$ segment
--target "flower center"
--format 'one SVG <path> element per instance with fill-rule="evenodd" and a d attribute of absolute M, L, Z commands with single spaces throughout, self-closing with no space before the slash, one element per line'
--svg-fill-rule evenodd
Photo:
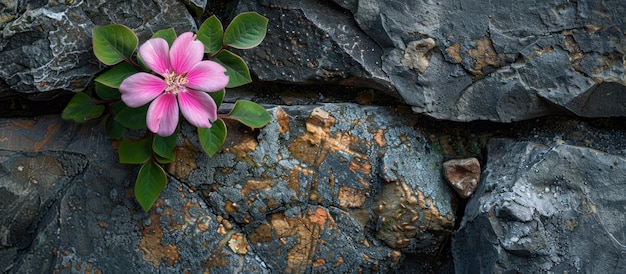
<path fill-rule="evenodd" d="M 188 81 L 185 76 L 187 76 L 184 74 L 180 75 L 173 72 L 165 75 L 165 79 L 166 87 L 165 91 L 166 93 L 170 93 L 176 95 L 181 91 L 185 89 L 185 85 L 189 82 Z"/>

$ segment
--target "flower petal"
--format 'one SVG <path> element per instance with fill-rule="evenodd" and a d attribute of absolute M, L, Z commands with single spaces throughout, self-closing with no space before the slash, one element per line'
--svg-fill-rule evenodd
<path fill-rule="evenodd" d="M 151 74 L 143 72 L 139 72 L 130 76 L 123 80 L 119 88 L 121 94 L 121 98 L 124 103 L 130 107 L 139 107 L 151 101 L 163 92 L 166 88 L 166 84 L 163 79 Z"/>
<path fill-rule="evenodd" d="M 161 75 L 165 75 L 168 71 L 171 72 L 172 68 L 170 63 L 169 52 L 169 46 L 166 40 L 159 38 L 148 39 L 139 49 L 139 54 L 144 63 L 152 70 Z"/>
<path fill-rule="evenodd" d="M 227 70 L 221 65 L 213 61 L 203 61 L 198 63 L 187 73 L 186 78 L 189 82 L 185 86 L 195 89 L 203 91 L 210 92 L 221 90 L 227 86 L 229 80 L 228 76 L 224 74 Z"/>
<path fill-rule="evenodd" d="M 204 46 L 201 41 L 194 40 L 195 38 L 192 32 L 186 32 L 177 37 L 173 43 L 169 54 L 170 60 L 172 67 L 177 74 L 182 74 L 186 73 L 196 64 L 202 60 L 204 53 Z"/>
<path fill-rule="evenodd" d="M 188 122 L 197 127 L 204 128 L 210 128 L 212 123 L 208 122 L 217 120 L 217 107 L 213 99 L 206 93 L 193 90 L 186 90 L 186 91 L 178 93 L 178 99 L 181 112 Z"/>
<path fill-rule="evenodd" d="M 179 116 L 179 109 L 176 98 L 176 95 L 170 94 L 163 94 L 155 99 L 148 108 L 146 122 L 149 130 L 161 136 L 166 137 L 171 135 L 175 130 L 178 124 Z"/>

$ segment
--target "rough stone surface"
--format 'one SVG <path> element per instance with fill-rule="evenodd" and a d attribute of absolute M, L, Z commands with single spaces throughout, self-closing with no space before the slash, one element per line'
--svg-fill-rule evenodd
<path fill-rule="evenodd" d="M 350 86 L 371 87 L 392 92 L 392 84 L 382 70 L 381 61 L 382 49 L 367 34 L 360 30 L 352 15 L 321 1 L 303 1 L 274 0 L 270 1 L 240 1 L 235 12 L 255 11 L 269 18 L 267 35 L 261 47 L 239 52 L 248 62 L 252 71 L 262 80 L 271 81 L 275 80 L 302 83 L 313 82 L 336 83 Z"/>
<path fill-rule="evenodd" d="M 289 272 L 307 266 L 310 260 L 323 262 L 321 270 L 337 264 L 346 266 L 346 270 L 374 267 L 388 269 L 398 263 L 397 259 L 390 259 L 391 248 L 435 258 L 453 227 L 455 218 L 454 196 L 440 176 L 441 155 L 432 151 L 428 140 L 411 128 L 409 120 L 380 108 L 330 104 L 317 107 L 278 108 L 273 111 L 274 121 L 260 132 L 259 141 L 245 135 L 231 137 L 236 144 L 214 159 L 197 158 L 197 162 L 187 171 L 174 174 L 181 180 L 206 192 L 210 203 L 217 205 L 218 215 L 230 216 L 237 223 L 243 224 L 243 231 L 252 231 L 253 244 L 264 243 L 259 248 L 265 252 L 266 257 L 287 256 L 288 267 L 281 264 L 273 266 Z M 296 245 L 285 254 L 274 246 L 280 246 L 287 237 L 297 237 Z M 303 223 L 305 227 L 320 218 L 319 231 L 309 232 L 295 228 Z M 318 241 L 322 231 L 333 239 L 323 240 L 329 244 L 321 245 Z M 368 259 L 356 265 L 351 260 L 366 255 Z M 192 151 L 197 149 L 195 145 L 187 148 Z M 335 256 L 326 255 L 332 249 Z"/>
<path fill-rule="evenodd" d="M 591 1 L 437 1 L 325 0 L 299 1 L 269 0 L 224 2 L 197 0 L 117 1 L 50 1 L 0 0 L 0 93 L 3 108 L 20 109 L 13 94 L 44 100 L 58 95 L 61 90 L 80 91 L 102 68 L 90 50 L 92 27 L 116 22 L 132 27 L 144 41 L 154 31 L 173 26 L 178 33 L 195 29 L 202 16 L 234 7 L 234 12 L 254 10 L 270 18 L 267 39 L 256 49 L 241 52 L 255 76 L 274 85 L 263 90 L 265 94 L 281 82 L 300 84 L 337 84 L 370 88 L 353 101 L 382 105 L 381 98 L 400 97 L 415 111 L 439 119 L 458 121 L 486 120 L 504 122 L 531 119 L 524 124 L 470 123 L 464 125 L 411 115 L 406 109 L 346 104 L 309 105 L 349 100 L 292 84 L 277 100 L 257 97 L 256 90 L 239 90 L 221 106 L 232 106 L 234 98 L 267 99 L 266 103 L 295 106 L 271 108 L 273 122 L 258 132 L 231 122 L 225 148 L 211 159 L 202 154 L 193 129 L 185 125 L 179 143 L 177 164 L 167 166 L 169 185 L 151 211 L 145 214 L 134 200 L 132 190 L 137 168 L 117 164 L 116 144 L 106 139 L 96 123 L 78 126 L 53 116 L 0 119 L 0 272 L 16 273 L 135 272 L 245 273 L 304 272 L 426 272 L 430 273 L 553 272 L 623 273 L 626 239 L 624 207 L 626 174 L 623 119 L 532 119 L 547 114 L 570 112 L 580 117 L 626 116 L 626 99 L 624 66 L 626 7 L 621 0 Z M 479 188 L 467 202 L 462 222 L 457 218 L 457 197 L 442 178 L 442 160 L 477 156 L 486 166 Z M 482 153 L 486 141 L 502 134 L 515 139 L 493 139 Z M 448 126 L 472 128 L 464 133 Z M 424 122 L 434 124 L 425 132 Z M 217 14 L 222 20 L 231 14 Z"/>
<path fill-rule="evenodd" d="M 195 23 L 183 4 L 174 0 L 141 1 L 1 1 L 0 10 L 0 23 L 2 35 L 0 41 L 0 98 L 18 93 L 30 94 L 31 98 L 52 97 L 60 90 L 80 91 L 85 89 L 94 75 L 104 68 L 93 55 L 91 44 L 92 27 L 116 23 L 123 24 L 134 30 L 143 41 L 154 32 L 161 29 L 172 27 L 181 32 L 195 29 Z M 52 93 L 41 93 L 47 91 L 56 91 Z"/>
<path fill-rule="evenodd" d="M 475 158 L 468 158 L 464 159 L 457 159 L 449 160 L 443 163 L 443 171 L 444 177 L 461 198 L 467 198 L 473 194 L 480 181 L 481 170 L 479 161 Z"/>
<path fill-rule="evenodd" d="M 441 154 L 431 148 L 430 142 L 411 127 L 411 119 L 385 108 L 330 104 L 316 107 L 275 108 L 271 110 L 273 121 L 258 133 L 237 124 L 229 124 L 229 137 L 223 151 L 211 158 L 200 152 L 193 128 L 185 126 L 179 144 L 177 165 L 165 166 L 170 175 L 168 186 L 149 213 L 144 213 L 134 200 L 132 190 L 136 168 L 119 165 L 114 147 L 95 123 L 80 126 L 49 116 L 36 119 L 0 119 L 0 158 L 3 175 L 0 180 L 0 228 L 4 235 L 0 240 L 0 271 L 28 273 L 86 271 L 125 272 L 129 269 L 139 272 L 261 272 L 387 272 L 399 267 L 408 253 L 435 260 L 451 235 L 455 220 L 455 196 L 440 176 Z M 422 260 L 421 266 L 429 265 L 428 260 Z"/>
<path fill-rule="evenodd" d="M 624 55 L 626 22 L 622 20 L 626 8 L 620 0 L 600 2 L 594 1 L 521 1 L 454 1 L 422 2 L 365 0 L 359 2 L 354 16 L 360 27 L 384 49 L 383 69 L 403 98 L 414 107 L 414 111 L 427 114 L 436 118 L 461 121 L 486 120 L 509 122 L 540 116 L 553 111 L 552 105 L 559 106 L 581 116 L 625 116 L 626 93 L 624 67 Z M 411 69 L 401 61 L 412 49 L 412 42 L 433 38 L 436 44 L 427 54 L 428 68 Z M 606 109 L 600 113 L 590 113 L 587 109 Z"/>
<path fill-rule="evenodd" d="M 502 122 L 518 121 L 565 111 L 584 117 L 626 116 L 626 74 L 624 69 L 626 25 L 623 19 L 626 9 L 621 0 L 595 1 L 482 1 L 478 0 L 425 2 L 368 0 L 356 1 L 308 1 L 262 0 L 256 1 L 237 1 L 234 12 L 255 11 L 269 17 L 268 34 L 262 46 L 240 53 L 249 63 L 252 71 L 260 80 L 299 83 L 337 84 L 370 88 L 383 92 L 380 96 L 397 96 L 412 106 L 414 111 L 440 119 L 459 121 L 487 120 Z M 84 91 L 89 81 L 103 68 L 91 54 L 91 29 L 95 26 L 116 23 L 124 24 L 139 32 L 142 42 L 154 31 L 173 26 L 178 32 L 194 30 L 204 14 L 201 9 L 214 5 L 206 1 L 172 0 L 120 2 L 112 1 L 2 1 L 0 16 L 2 35 L 0 42 L 0 97 L 18 93 L 41 99 L 54 96 L 61 90 Z"/>
<path fill-rule="evenodd" d="M 440 119 L 459 121 L 487 120 L 505 122 L 524 120 L 565 110 L 584 117 L 626 116 L 626 77 L 624 71 L 625 23 L 622 19 L 626 8 L 620 0 L 604 1 L 559 1 L 555 2 L 537 1 L 512 2 L 502 1 L 449 1 L 427 2 L 370 0 L 356 1 L 335 1 L 335 6 L 323 1 L 301 2 L 270 0 L 266 1 L 240 1 L 237 11 L 256 10 L 270 18 L 270 24 L 266 46 L 243 54 L 253 61 L 250 68 L 263 80 L 277 80 L 301 83 L 322 80 L 372 87 L 403 98 L 415 111 Z"/>
<path fill-rule="evenodd" d="M 493 139 L 488 144 L 488 161 L 481 184 L 468 203 L 460 228 L 454 235 L 452 246 L 456 272 L 465 273 L 502 273 L 510 271 L 525 273 L 555 272 L 606 273 L 624 273 L 626 218 L 624 208 L 626 185 L 626 158 L 585 147 L 562 145 L 549 146 L 530 142 L 518 142 L 508 139 Z"/>
<path fill-rule="evenodd" d="M 12 273 L 70 273 L 79 272 L 124 273 L 130 270 L 141 273 L 189 271 L 195 273 L 206 271 L 215 272 L 270 272 L 258 256 L 241 256 L 226 246 L 234 230 L 220 234 L 218 230 L 220 223 L 200 195 L 171 177 L 163 194 L 149 213 L 144 213 L 134 200 L 132 190 L 133 175 L 138 170 L 117 164 L 117 157 L 110 140 L 106 139 L 99 127 L 93 124 L 79 127 L 74 124 L 61 121 L 57 115 L 35 119 L 0 119 L 0 139 L 2 170 L 0 185 L 1 228 L 0 271 Z"/>

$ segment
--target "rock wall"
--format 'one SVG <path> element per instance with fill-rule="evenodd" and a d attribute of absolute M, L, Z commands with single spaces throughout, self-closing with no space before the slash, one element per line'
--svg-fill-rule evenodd
<path fill-rule="evenodd" d="M 625 24 L 626 6 L 619 1 L 447 1 L 431 2 L 360 0 L 310 1 L 234 1 L 217 4 L 211 1 L 0 1 L 0 104 L 9 106 L 2 114 L 10 117 L 18 98 L 65 103 L 59 95 L 89 89 L 89 82 L 104 68 L 91 54 L 91 28 L 116 22 L 133 28 L 142 42 L 156 30 L 172 26 L 179 32 L 195 30 L 204 16 L 220 11 L 223 19 L 242 11 L 256 11 L 270 18 L 268 35 L 259 48 L 241 52 L 258 81 L 248 87 L 228 91 L 224 111 L 238 98 L 252 99 L 267 106 L 274 120 L 259 132 L 231 123 L 225 148 L 212 159 L 203 154 L 191 128 L 184 124 L 176 165 L 167 166 L 169 184 L 151 211 L 145 214 L 131 197 L 136 168 L 117 164 L 116 143 L 105 138 L 98 124 L 77 125 L 59 120 L 59 115 L 0 118 L 0 271 L 13 273 L 70 272 L 262 272 L 460 272 L 622 272 L 626 227 L 623 213 L 626 151 Z M 467 199 L 458 196 L 442 177 L 443 160 L 476 156 L 484 167 L 476 193 Z"/>
<path fill-rule="evenodd" d="M 275 0 L 271 1 L 246 1 L 238 6 L 237 11 L 257 10 L 270 17 L 270 38 L 266 42 L 270 47 L 256 49 L 245 56 L 255 61 L 252 67 L 262 80 L 302 81 L 323 79 L 349 85 L 356 83 L 398 95 L 417 112 L 441 119 L 459 121 L 487 120 L 503 122 L 519 121 L 562 111 L 585 117 L 624 116 L 625 95 L 624 56 L 626 23 L 622 20 L 626 8 L 621 1 L 530 1 L 450 1 L 428 2 L 366 0 L 358 1 L 336 1 L 337 7 L 322 1 L 299 2 Z"/>
<path fill-rule="evenodd" d="M 500 273 L 511 271 L 526 273 L 552 272 L 619 273 L 624 271 L 624 251 L 626 240 L 624 236 L 626 215 L 623 204 L 626 185 L 626 158 L 623 153 L 619 156 L 585 147 L 566 145 L 549 146 L 531 142 L 519 142 L 503 139 L 493 139 L 487 146 L 489 162 L 485 168 L 485 178 L 474 197 L 469 201 L 462 224 L 455 234 L 452 244 L 456 270 L 461 273 Z M 471 252 L 478 249 L 482 252 Z"/>
<path fill-rule="evenodd" d="M 242 53 L 260 80 L 299 83 L 321 82 L 366 87 L 401 98 L 417 112 L 439 119 L 458 121 L 488 120 L 502 122 L 518 121 L 565 111 L 583 117 L 622 117 L 626 115 L 624 56 L 626 23 L 622 19 L 626 9 L 621 0 L 598 1 L 492 1 L 394 2 L 374 0 L 352 1 L 271 1 L 239 1 L 234 12 L 256 11 L 270 18 L 268 34 L 263 46 Z M 45 2 L 7 1 L 0 10 L 3 20 L 0 60 L 2 96 L 18 93 L 39 93 L 61 89 L 76 91 L 85 89 L 92 78 L 102 68 L 94 59 L 90 50 L 91 27 L 113 23 L 125 24 L 137 32 L 142 40 L 159 28 L 174 27 L 178 32 L 197 29 L 189 8 L 195 16 L 207 1 L 184 1 L 189 9 L 176 0 L 120 2 L 113 1 L 92 2 L 88 1 Z"/>
<path fill-rule="evenodd" d="M 149 213 L 144 213 L 134 200 L 131 189 L 135 170 L 118 164 L 114 146 L 95 125 L 77 126 L 53 116 L 36 119 L 7 119 L 0 121 L 1 135 L 10 137 L 1 139 L 2 171 L 0 182 L 3 198 L 1 263 L 3 271 L 36 272 L 73 270 L 111 272 L 132 269 L 140 272 L 231 271 L 286 272 L 324 271 L 343 272 L 374 271 L 385 272 L 399 266 L 404 253 L 433 258 L 444 248 L 454 228 L 456 198 L 440 175 L 441 152 L 435 151 L 425 137 L 412 129 L 410 119 L 384 108 L 329 104 L 319 107 L 272 108 L 273 121 L 256 136 L 232 124 L 228 143 L 221 153 L 211 158 L 202 153 L 193 128 L 186 127 L 179 141 L 178 162 L 166 167 L 170 174 L 168 187 Z"/>
<path fill-rule="evenodd" d="M 172 27 L 180 32 L 196 29 L 195 22 L 182 3 L 170 0 L 141 1 L 43 1 L 8 0 L 1 1 L 0 12 L 2 27 L 2 38 L 0 42 L 0 98 L 18 93 L 24 93 L 35 99 L 53 97 L 59 90 L 80 91 L 84 90 L 95 75 L 104 68 L 94 56 L 91 47 L 92 27 L 115 23 L 123 24 L 134 30 L 143 42 L 157 30 Z"/>

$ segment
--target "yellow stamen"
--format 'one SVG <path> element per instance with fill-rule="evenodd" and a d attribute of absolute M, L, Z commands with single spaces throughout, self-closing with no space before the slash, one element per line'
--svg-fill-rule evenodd
<path fill-rule="evenodd" d="M 165 79 L 166 87 L 165 91 L 166 93 L 170 93 L 176 95 L 185 88 L 185 86 L 188 82 L 188 81 L 185 74 L 181 75 L 177 74 L 173 72 L 165 75 Z"/>

